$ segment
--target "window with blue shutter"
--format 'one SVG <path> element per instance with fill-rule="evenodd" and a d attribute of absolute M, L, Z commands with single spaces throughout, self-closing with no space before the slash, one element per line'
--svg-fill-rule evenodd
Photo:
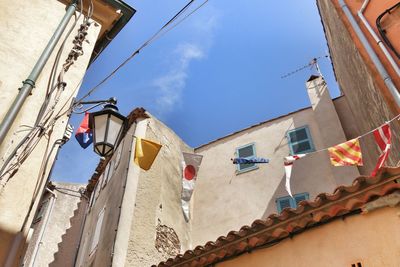
<path fill-rule="evenodd" d="M 237 148 L 236 151 L 236 156 L 240 158 L 251 158 L 256 156 L 255 145 L 254 143 Z M 255 163 L 245 163 L 243 164 L 237 164 L 237 171 L 238 173 L 247 171 L 255 169 L 259 168 L 258 167 Z"/>
<path fill-rule="evenodd" d="M 297 208 L 298 205 L 301 201 L 310 199 L 309 198 L 309 194 L 307 193 L 301 193 L 299 194 L 295 194 L 292 199 L 292 197 L 288 196 L 281 197 L 276 199 L 277 210 L 279 214 L 280 213 L 281 213 L 283 209 L 288 207 L 293 208 Z"/>
<path fill-rule="evenodd" d="M 293 130 L 288 131 L 287 133 L 288 143 L 290 148 L 290 152 L 292 156 L 293 155 L 311 152 L 315 150 L 314 147 L 311 136 L 308 126 L 302 126 L 304 127 L 297 128 Z"/>

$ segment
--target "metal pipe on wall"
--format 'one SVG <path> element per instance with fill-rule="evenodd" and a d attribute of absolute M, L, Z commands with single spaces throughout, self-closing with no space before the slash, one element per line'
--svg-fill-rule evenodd
<path fill-rule="evenodd" d="M 358 12 L 358 15 L 360 19 L 369 32 L 376 42 L 383 52 L 390 63 L 397 74 L 399 77 L 400 75 L 400 69 L 396 62 L 382 41 L 375 32 L 363 14 L 368 5 L 370 1 L 371 0 L 365 0 L 362 6 Z"/>
<path fill-rule="evenodd" d="M 373 49 L 366 38 L 360 27 L 357 23 L 346 3 L 342 0 L 338 0 L 339 3 L 343 11 L 348 19 L 356 34 L 360 40 L 378 71 L 384 82 L 388 88 L 394 99 L 398 107 L 400 107 L 400 94 L 397 89 L 391 78 L 384 67 L 382 63 Z"/>
<path fill-rule="evenodd" d="M 31 94 L 32 90 L 35 86 L 35 83 L 42 71 L 63 33 L 71 18 L 74 14 L 76 10 L 77 6 L 77 0 L 73 0 L 71 4 L 68 7 L 65 14 L 54 33 L 32 70 L 27 79 L 23 82 L 23 86 L 19 90 L 18 94 L 9 108 L 4 118 L 0 125 L 0 145 L 2 144 L 7 134 L 13 123 L 24 103 L 27 97 Z"/>

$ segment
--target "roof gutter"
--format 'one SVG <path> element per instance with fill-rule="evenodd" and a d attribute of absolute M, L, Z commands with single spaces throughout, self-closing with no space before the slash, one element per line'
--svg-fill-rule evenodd
<path fill-rule="evenodd" d="M 364 15 L 364 11 L 365 11 L 370 1 L 371 0 L 365 0 L 362 6 L 358 12 L 358 15 L 361 20 L 377 44 L 381 49 L 394 69 L 398 76 L 400 76 L 400 69 L 399 67 L 390 53 L 386 47 L 372 28 L 370 24 L 368 22 Z"/>
<path fill-rule="evenodd" d="M 375 52 L 369 43 L 366 37 L 362 31 L 344 0 L 338 0 L 340 6 L 350 23 L 357 36 L 363 45 L 366 51 L 370 57 L 375 66 L 384 82 L 389 90 L 395 101 L 398 107 L 400 107 L 400 94 L 397 89 L 391 78 L 385 68 Z"/>
<path fill-rule="evenodd" d="M 136 12 L 136 10 L 131 7 L 124 2 L 119 0 L 103 0 L 108 4 L 121 12 L 121 17 L 117 20 L 112 28 L 104 34 L 105 36 L 100 40 L 96 44 L 94 49 L 90 61 L 89 65 L 94 62 L 98 56 L 106 47 L 116 36 L 121 30 L 129 21 Z"/>

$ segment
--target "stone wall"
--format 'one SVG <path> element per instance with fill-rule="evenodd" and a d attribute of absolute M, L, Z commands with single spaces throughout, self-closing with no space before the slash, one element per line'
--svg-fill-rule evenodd
<path fill-rule="evenodd" d="M 376 72 L 376 71 L 370 68 L 371 63 L 359 47 L 356 37 L 353 33 L 349 32 L 348 25 L 343 22 L 345 20 L 342 12 L 338 12 L 337 6 L 330 0 L 318 0 L 317 2 L 320 12 L 335 72 L 336 77 L 342 92 L 345 94 L 348 105 L 357 125 L 358 135 L 368 132 L 392 118 L 397 114 L 393 112 L 383 94 L 382 82 Z M 397 121 L 392 124 L 392 141 L 393 145 L 388 164 L 392 166 L 396 165 L 400 159 L 400 128 Z M 375 163 L 380 152 L 379 152 L 372 135 L 363 139 L 363 144 Z M 364 174 L 370 174 L 371 168 L 359 169 Z"/>

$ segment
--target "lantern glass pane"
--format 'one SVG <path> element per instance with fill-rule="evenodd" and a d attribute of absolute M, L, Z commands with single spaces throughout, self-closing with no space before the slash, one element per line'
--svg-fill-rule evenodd
<path fill-rule="evenodd" d="M 112 147 L 108 145 L 103 145 L 105 146 L 104 149 L 104 155 L 109 155 L 107 154 L 111 153 L 112 149 Z"/>
<path fill-rule="evenodd" d="M 94 141 L 95 143 L 102 142 L 104 141 L 107 123 L 107 120 L 108 114 L 102 114 L 100 115 L 94 116 L 94 123 L 95 139 Z"/>
<path fill-rule="evenodd" d="M 102 147 L 104 146 L 100 145 L 95 145 L 95 147 L 94 148 L 96 153 L 100 155 L 102 155 Z"/>
<path fill-rule="evenodd" d="M 107 137 L 107 140 L 104 141 L 114 146 L 115 145 L 121 129 L 123 124 L 123 120 L 115 116 L 111 116 L 109 120 L 109 125 Z"/>

